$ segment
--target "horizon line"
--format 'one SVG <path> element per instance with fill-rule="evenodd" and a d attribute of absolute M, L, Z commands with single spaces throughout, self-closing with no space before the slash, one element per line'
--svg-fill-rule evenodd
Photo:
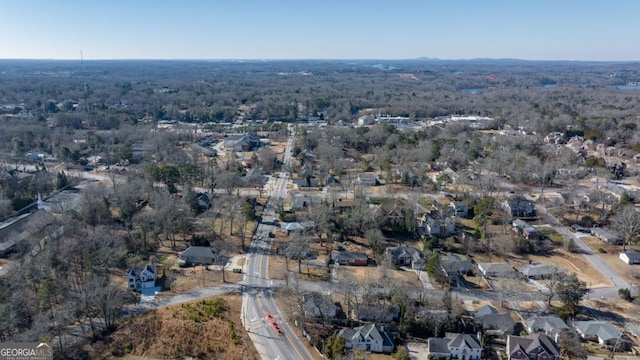
<path fill-rule="evenodd" d="M 534 62 L 568 62 L 603 63 L 635 63 L 640 62 L 640 59 L 634 60 L 591 60 L 569 59 L 533 59 L 511 58 L 507 57 L 499 58 L 482 57 L 468 58 L 448 58 L 426 57 L 414 57 L 412 58 L 386 58 L 382 59 L 378 58 L 97 58 L 93 59 L 57 58 L 0 58 L 0 61 L 76 61 L 80 62 L 85 61 L 205 61 L 219 62 L 230 61 L 263 62 L 274 61 L 386 61 L 482 61 L 511 61 Z"/>

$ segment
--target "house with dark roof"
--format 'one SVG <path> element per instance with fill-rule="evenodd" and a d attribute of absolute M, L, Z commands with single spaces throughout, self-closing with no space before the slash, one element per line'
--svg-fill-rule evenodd
<path fill-rule="evenodd" d="M 389 258 L 392 263 L 397 266 L 408 266 L 413 269 L 424 270 L 425 264 L 424 254 L 419 250 L 415 248 L 407 246 L 403 244 L 397 247 L 389 247 L 385 249 L 386 254 Z"/>
<path fill-rule="evenodd" d="M 624 262 L 631 265 L 632 264 L 640 264 L 640 252 L 633 250 L 630 249 L 625 252 L 623 252 L 619 254 L 619 258 Z"/>
<path fill-rule="evenodd" d="M 542 334 L 533 334 L 526 336 L 508 336 L 507 339 L 506 351 L 508 356 L 508 360 L 560 360 L 560 355 L 556 343 L 546 335 Z"/>
<path fill-rule="evenodd" d="M 490 335 L 496 335 L 494 336 L 504 337 L 513 333 L 516 323 L 508 312 L 500 313 L 496 309 L 489 305 L 486 305 L 478 310 L 478 311 L 474 316 L 474 322 L 481 327 L 484 332 Z"/>
<path fill-rule="evenodd" d="M 462 276 L 467 275 L 473 275 L 474 266 L 472 262 L 468 260 L 463 260 L 458 256 L 454 254 L 449 255 L 441 259 L 440 264 L 441 269 L 446 277 L 447 277 L 448 283 L 454 286 L 458 286 L 463 280 Z"/>
<path fill-rule="evenodd" d="M 445 333 L 445 338 L 438 338 L 432 337 L 427 340 L 427 359 L 441 358 L 465 360 L 480 360 L 482 353 L 482 347 L 477 338 L 469 334 L 451 333 Z"/>
<path fill-rule="evenodd" d="M 303 210 L 307 208 L 312 204 L 316 204 L 320 202 L 320 199 L 314 196 L 310 196 L 301 194 L 294 194 L 291 200 L 291 210 L 296 211 Z"/>
<path fill-rule="evenodd" d="M 215 256 L 211 247 L 207 246 L 190 246 L 180 255 L 176 262 L 180 267 L 186 267 L 204 265 L 210 265 L 214 264 L 215 260 Z"/>
<path fill-rule="evenodd" d="M 547 316 L 534 316 L 529 318 L 525 320 L 525 324 L 528 332 L 531 334 L 539 332 L 543 332 L 552 339 L 557 342 L 561 333 L 562 332 L 569 329 L 567 325 L 562 319 L 557 316 L 553 315 Z"/>
<path fill-rule="evenodd" d="M 361 252 L 340 252 L 334 251 L 331 256 L 332 260 L 336 263 L 340 265 L 357 266 L 368 266 L 368 257 L 365 253 Z"/>
<path fill-rule="evenodd" d="M 528 264 L 528 265 L 518 268 L 518 271 L 522 273 L 526 278 L 531 279 L 547 279 L 551 277 L 555 273 L 559 271 L 555 265 L 551 264 Z"/>
<path fill-rule="evenodd" d="M 454 201 L 450 204 L 456 217 L 467 218 L 468 216 L 468 205 L 466 202 L 460 201 Z"/>
<path fill-rule="evenodd" d="M 477 265 L 479 272 L 486 276 L 501 278 L 507 278 L 514 277 L 515 272 L 512 266 L 505 262 L 491 263 L 484 263 L 484 262 Z"/>
<path fill-rule="evenodd" d="M 377 181 L 376 174 L 374 173 L 358 173 L 356 176 L 355 184 L 357 185 L 366 186 L 375 186 L 379 183 Z"/>
<path fill-rule="evenodd" d="M 242 179 L 244 183 L 248 186 L 259 187 L 263 187 L 268 181 L 268 177 L 264 174 L 266 174 L 265 168 L 251 168 Z"/>
<path fill-rule="evenodd" d="M 303 303 L 304 313 L 305 317 L 310 318 L 324 318 L 335 319 L 337 312 L 337 307 L 335 303 L 330 295 L 324 295 L 317 293 L 304 293 L 303 296 Z"/>
<path fill-rule="evenodd" d="M 393 353 L 394 345 L 391 335 L 384 329 L 384 326 L 378 326 L 373 324 L 366 325 L 351 329 L 343 329 L 338 332 L 337 335 L 345 339 L 345 349 L 351 349 L 369 351 L 377 353 Z"/>
<path fill-rule="evenodd" d="M 293 184 L 297 185 L 300 188 L 309 188 L 313 187 L 314 188 L 319 186 L 320 184 L 318 179 L 314 177 L 310 176 L 306 177 L 304 177 L 296 179 L 291 180 Z"/>
<path fill-rule="evenodd" d="M 441 267 L 443 271 L 447 276 L 455 274 L 464 275 L 473 275 L 474 266 L 470 260 L 462 260 L 459 256 L 454 254 L 450 254 L 442 258 L 440 262 Z"/>
<path fill-rule="evenodd" d="M 602 346 L 611 346 L 615 344 L 617 340 L 623 334 L 611 324 L 606 321 L 576 321 L 572 324 L 581 337 L 587 340 L 596 341 Z"/>
<path fill-rule="evenodd" d="M 352 318 L 361 321 L 380 323 L 378 322 L 387 323 L 399 320 L 400 314 L 400 309 L 398 305 L 390 304 L 358 304 L 353 309 L 351 314 Z"/>
<path fill-rule="evenodd" d="M 128 288 L 132 290 L 140 291 L 145 288 L 154 288 L 157 276 L 156 265 L 154 264 L 147 264 L 149 265 L 132 267 L 127 274 Z"/>
<path fill-rule="evenodd" d="M 198 203 L 198 207 L 203 210 L 208 210 L 211 206 L 211 200 L 207 194 L 203 193 L 199 193 L 196 195 L 196 199 Z"/>
<path fill-rule="evenodd" d="M 530 217 L 535 216 L 535 204 L 531 201 L 521 198 L 517 197 L 513 197 L 504 201 L 502 204 L 505 210 L 507 210 L 512 216 L 517 217 Z"/>
<path fill-rule="evenodd" d="M 515 219 L 512 224 L 515 232 L 520 235 L 526 239 L 530 239 L 533 240 L 537 239 L 541 239 L 545 236 L 542 232 L 521 219 Z"/>

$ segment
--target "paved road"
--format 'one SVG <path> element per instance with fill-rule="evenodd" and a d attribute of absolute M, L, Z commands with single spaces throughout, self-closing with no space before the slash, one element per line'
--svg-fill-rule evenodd
<path fill-rule="evenodd" d="M 276 178 L 271 181 L 276 183 L 265 185 L 265 189 L 271 191 L 271 195 L 257 229 L 244 265 L 242 320 L 256 348 L 263 359 L 295 360 L 302 359 L 314 359 L 292 329 L 275 301 L 271 287 L 276 284 L 268 278 L 268 262 L 272 239 L 268 234 L 276 232 L 275 225 L 271 220 L 277 217 L 276 210 L 278 206 L 287 193 L 286 186 L 290 175 L 282 171 Z M 293 134 L 288 140 L 284 156 L 284 163 L 289 165 L 294 138 Z M 271 314 L 279 324 L 283 334 L 278 334 L 266 319 L 265 312 Z"/>
<path fill-rule="evenodd" d="M 605 262 L 586 245 L 577 234 L 570 231 L 567 227 L 562 225 L 556 218 L 549 214 L 547 210 L 543 205 L 538 203 L 536 206 L 538 212 L 545 215 L 550 225 L 555 230 L 565 238 L 572 238 L 578 250 L 593 267 L 602 273 L 602 275 L 612 283 L 612 287 L 592 289 L 588 297 L 598 298 L 603 297 L 618 297 L 618 290 L 622 288 L 630 289 L 630 284 L 622 277 L 609 267 L 607 263 Z"/>

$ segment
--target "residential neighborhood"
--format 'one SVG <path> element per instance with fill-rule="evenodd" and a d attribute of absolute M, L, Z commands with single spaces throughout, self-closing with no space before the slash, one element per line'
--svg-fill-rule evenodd
<path fill-rule="evenodd" d="M 83 76 L 58 74 L 68 95 L 62 93 L 22 102 L 6 90 L 0 100 L 0 120 L 8 123 L 24 118 L 32 130 L 12 130 L 6 140 L 0 175 L 0 288 L 1 342 L 37 337 L 46 339 L 68 358 L 456 359 L 597 359 L 630 360 L 640 355 L 640 143 L 636 136 L 635 96 L 623 97 L 606 82 L 628 73 L 589 68 L 582 73 L 599 85 L 571 84 L 579 75 L 546 69 L 548 77 L 562 76 L 561 86 L 519 68 L 495 76 L 496 65 L 479 65 L 461 70 L 404 63 L 401 70 L 365 66 L 287 62 L 270 64 L 267 70 L 254 63 L 220 64 L 221 74 L 200 63 L 192 65 L 211 78 L 166 82 L 155 67 L 156 80 L 137 80 L 137 68 L 123 65 L 128 75 L 104 75 L 104 100 L 88 85 L 84 101 Z M 129 94 L 133 89 L 155 100 L 139 110 Z M 325 84 L 341 72 L 351 74 L 358 87 L 337 80 L 335 89 Z M 0 70 L 0 77 L 25 94 L 33 91 Z M 352 101 L 336 103 L 333 92 L 344 86 Z M 446 94 L 421 87 L 447 79 Z M 589 112 L 599 92 L 612 103 Z M 601 125 L 597 110 L 616 118 L 615 126 Z M 437 103 L 428 109 L 404 110 L 424 101 Z M 228 86 L 245 89 L 232 96 L 220 90 Z M 477 81 L 484 85 L 479 96 L 469 99 Z M 44 76 L 47 71 L 34 71 L 19 79 Z M 90 71 L 111 74 L 108 65 Z M 111 91 L 124 97 L 105 102 Z M 522 111 L 505 107 L 515 100 Z"/>

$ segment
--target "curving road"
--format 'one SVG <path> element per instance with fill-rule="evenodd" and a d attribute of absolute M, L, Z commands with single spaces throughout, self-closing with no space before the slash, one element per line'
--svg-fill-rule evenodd
<path fill-rule="evenodd" d="M 271 288 L 275 283 L 268 278 L 268 258 L 273 239 L 268 235 L 276 232 L 275 223 L 271 220 L 277 217 L 276 211 L 278 206 L 287 193 L 286 187 L 289 177 L 288 173 L 282 172 L 271 179 L 272 184 L 268 184 L 264 187 L 272 191 L 262 216 L 262 220 L 257 229 L 244 265 L 242 321 L 262 359 L 294 360 L 303 359 L 314 359 L 293 331 L 280 310 L 274 298 Z M 285 166 L 290 163 L 294 134 L 292 134 L 288 140 L 285 150 L 284 159 Z M 283 333 L 279 336 L 266 319 L 265 311 L 271 314 L 278 322 Z"/>

